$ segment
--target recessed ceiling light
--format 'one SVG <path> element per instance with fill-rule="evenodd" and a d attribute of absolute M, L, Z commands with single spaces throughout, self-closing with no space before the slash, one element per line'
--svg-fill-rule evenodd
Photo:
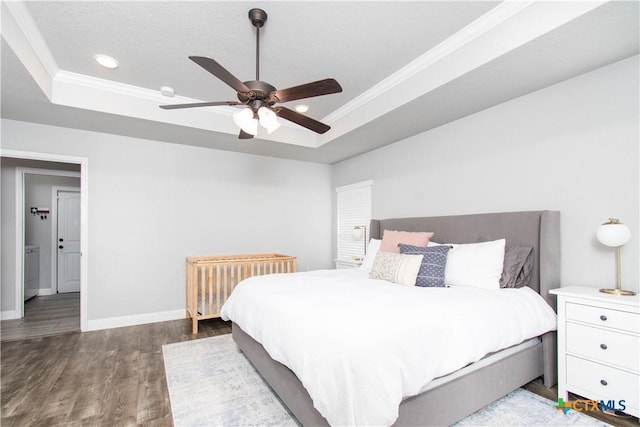
<path fill-rule="evenodd" d="M 164 96 L 169 97 L 173 97 L 175 93 L 174 89 L 172 87 L 166 86 L 162 86 L 160 89 L 160 93 Z"/>
<path fill-rule="evenodd" d="M 309 110 L 309 106 L 305 104 L 299 104 L 295 106 L 295 110 L 300 113 L 304 113 L 308 111 Z"/>
<path fill-rule="evenodd" d="M 106 55 L 98 54 L 94 56 L 95 60 L 102 66 L 106 68 L 113 69 L 117 68 L 119 66 L 119 62 L 114 58 Z"/>

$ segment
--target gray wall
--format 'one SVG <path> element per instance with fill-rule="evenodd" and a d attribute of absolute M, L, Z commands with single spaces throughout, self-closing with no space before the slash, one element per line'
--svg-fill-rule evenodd
<path fill-rule="evenodd" d="M 632 239 L 622 249 L 623 287 L 639 290 L 639 115 L 638 60 L 637 56 L 505 103 L 391 145 L 334 165 L 333 185 L 338 186 L 373 178 L 373 218 L 425 216 L 506 211 L 550 209 L 562 211 L 562 286 L 579 285 L 596 287 L 613 286 L 615 272 L 614 251 L 599 244 L 595 238 L 595 229 L 610 216 L 618 217 L 632 229 Z"/>
<path fill-rule="evenodd" d="M 52 254 L 51 247 L 52 233 L 56 226 L 53 221 L 52 215 L 48 215 L 46 219 L 41 219 L 39 215 L 32 215 L 29 211 L 29 207 L 48 207 L 53 213 L 52 198 L 52 190 L 54 186 L 61 187 L 80 187 L 80 178 L 29 174 L 25 175 L 25 214 L 24 218 L 25 238 L 25 245 L 39 245 L 40 257 L 39 280 L 39 288 L 51 292 L 52 282 L 52 263 L 56 262 L 55 258 L 56 253 Z"/>
<path fill-rule="evenodd" d="M 88 321 L 179 310 L 185 307 L 184 260 L 187 255 L 275 252 L 298 256 L 298 270 L 331 268 L 331 166 L 185 146 L 8 120 L 2 120 L 2 149 L 70 155 L 88 158 Z M 3 274 L 2 289 L 3 310 L 12 310 L 11 289 Z M 10 227 L 12 207 L 7 207 L 3 196 L 3 230 Z M 14 258 L 13 250 L 6 254 L 3 244 L 2 263 Z"/>

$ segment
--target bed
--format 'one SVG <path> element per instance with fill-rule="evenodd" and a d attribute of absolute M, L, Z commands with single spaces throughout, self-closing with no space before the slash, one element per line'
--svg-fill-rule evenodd
<path fill-rule="evenodd" d="M 403 397 L 397 406 L 397 418 L 393 420 L 393 425 L 448 425 L 468 415 L 517 388 L 541 376 L 546 387 L 556 384 L 556 346 L 555 331 L 549 331 L 519 344 L 491 352 L 476 362 L 462 366 L 454 372 L 435 378 L 414 394 Z M 552 211 L 529 211 L 440 217 L 402 218 L 371 221 L 370 239 L 381 239 L 383 230 L 435 231 L 435 241 L 459 244 L 505 239 L 508 245 L 531 246 L 533 254 L 533 265 L 529 287 L 518 291 L 539 293 L 547 309 L 556 307 L 554 298 L 548 291 L 559 286 L 560 268 L 559 213 Z M 263 339 L 249 326 L 241 327 L 233 316 L 225 316 L 233 321 L 232 330 L 234 339 L 242 351 L 302 425 L 330 425 L 326 418 L 321 414 L 303 383 L 310 384 L 307 377 L 300 379 L 294 373 L 298 367 L 291 364 L 292 370 L 277 360 L 286 360 L 279 352 L 279 348 Z M 335 336 L 340 332 L 335 323 L 327 322 L 327 331 L 316 330 L 300 336 L 301 354 L 305 354 L 304 345 L 315 341 L 314 334 Z M 321 409 L 334 424 L 365 424 L 372 420 L 363 418 L 331 418 L 322 405 Z M 242 310 L 258 317 L 270 305 L 264 301 Z M 284 296 L 289 291 L 276 285 L 271 293 Z M 322 359 L 315 358 L 310 362 L 322 364 Z M 319 276 L 335 274 L 334 273 L 310 273 Z M 343 323 L 345 331 L 350 328 L 347 320 Z M 278 280 L 278 276 L 268 276 L 270 281 Z M 334 377 L 329 375 L 325 381 L 332 382 Z M 342 354 L 339 349 L 330 354 Z M 315 386 L 308 389 L 316 394 Z M 282 282 L 295 278 L 287 276 Z M 392 424 L 385 422 L 373 422 L 375 424 Z M 269 328 L 269 322 L 260 320 Z M 316 354 L 317 348 L 307 354 Z M 306 311 L 311 311 L 312 306 L 307 306 Z M 438 352 L 430 351 L 434 357 Z"/>

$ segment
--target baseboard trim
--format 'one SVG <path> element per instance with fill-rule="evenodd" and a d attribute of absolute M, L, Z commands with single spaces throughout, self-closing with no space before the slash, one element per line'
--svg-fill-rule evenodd
<path fill-rule="evenodd" d="M 179 310 L 174 310 L 126 316 L 115 317 L 91 320 L 88 320 L 88 326 L 87 331 L 99 330 L 138 325 L 186 318 L 186 309 L 177 309 Z"/>
<path fill-rule="evenodd" d="M 38 290 L 38 296 L 46 296 L 53 295 L 56 293 L 50 288 L 42 288 Z"/>
<path fill-rule="evenodd" d="M 10 310 L 6 311 L 1 311 L 0 314 L 0 320 L 7 320 L 18 319 L 17 314 L 15 310 Z"/>

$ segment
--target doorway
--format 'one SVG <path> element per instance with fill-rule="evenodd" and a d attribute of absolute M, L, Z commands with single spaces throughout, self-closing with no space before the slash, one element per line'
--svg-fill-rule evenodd
<path fill-rule="evenodd" d="M 87 198 L 88 192 L 87 178 L 88 174 L 88 158 L 52 154 L 0 149 L 0 154 L 3 160 L 9 160 L 17 165 L 14 175 L 15 179 L 8 180 L 15 189 L 15 195 L 6 200 L 8 205 L 12 205 L 15 219 L 15 239 L 11 239 L 5 243 L 11 242 L 11 246 L 3 245 L 3 255 L 13 267 L 8 270 L 15 285 L 11 292 L 14 296 L 14 303 L 12 308 L 3 308 L 2 316 L 4 328 L 5 319 L 21 319 L 24 313 L 23 288 L 23 250 L 25 245 L 24 222 L 27 216 L 24 210 L 24 177 L 25 173 L 59 176 L 69 175 L 69 171 L 76 169 L 71 174 L 80 178 L 80 253 L 79 257 L 80 271 L 80 292 L 75 294 L 79 301 L 79 310 L 80 330 L 84 331 L 88 329 L 87 295 L 88 251 L 88 226 L 87 222 L 88 210 Z M 53 278 L 53 269 L 50 265 L 48 276 L 51 284 L 56 282 Z M 44 207 L 56 207 L 50 199 Z M 52 251 L 53 240 L 47 250 Z M 10 258 L 14 259 L 13 263 L 9 262 Z"/>
<path fill-rule="evenodd" d="M 80 239 L 81 235 L 80 218 L 80 172 L 16 167 L 16 176 L 22 177 L 23 203 L 19 210 L 22 212 L 22 233 L 24 237 L 23 276 L 23 305 L 18 306 L 23 315 L 18 320 L 4 320 L 2 326 L 2 341 L 39 337 L 71 332 L 80 331 Z M 59 238 L 64 240 L 64 246 L 57 244 Z M 16 187 L 20 187 L 20 179 L 16 179 Z"/>

